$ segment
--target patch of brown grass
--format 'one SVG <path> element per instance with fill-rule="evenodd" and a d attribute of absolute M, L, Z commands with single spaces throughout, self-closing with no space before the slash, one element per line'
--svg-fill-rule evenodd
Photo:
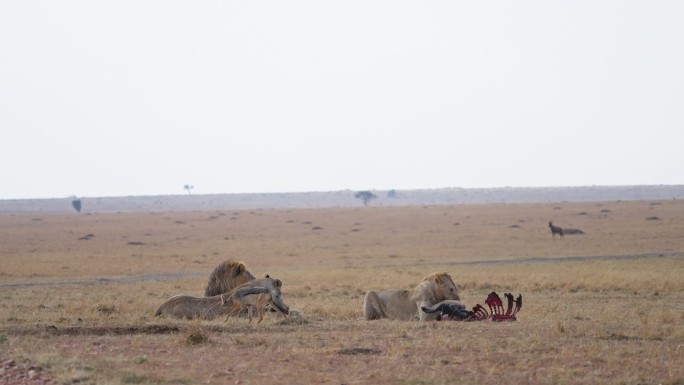
<path fill-rule="evenodd" d="M 0 356 L 34 361 L 62 383 L 351 383 L 436 384 L 459 382 L 464 384 L 525 383 L 678 383 L 684 380 L 684 297 L 683 263 L 684 201 L 569 203 L 546 205 L 492 205 L 296 210 L 259 210 L 213 213 L 210 221 L 206 212 L 69 215 L 43 214 L 38 222 L 33 214 L 0 215 L 3 268 L 0 277 Z M 366 291 L 413 287 L 432 271 L 451 273 L 466 304 L 482 303 L 490 291 L 522 293 L 525 301 L 516 323 L 493 323 L 364 321 L 361 307 Z M 209 274 L 216 265 L 228 257 L 245 261 L 253 275 L 269 274 L 282 280 L 284 301 L 300 314 L 287 319 L 269 312 L 261 324 L 238 318 L 197 321 L 156 318 L 153 311 L 170 296 L 181 293 L 201 296 Z M 547 228 L 549 219 L 561 226 L 582 229 L 586 234 L 553 240 Z M 626 259 L 567 258 L 601 256 L 626 256 L 639 254 L 649 257 Z M 644 217 L 659 216 L 659 221 L 644 221 Z M 535 259 L 560 258 L 549 263 Z"/>
<path fill-rule="evenodd" d="M 204 344 L 210 342 L 209 334 L 203 328 L 195 326 L 189 329 L 182 337 L 181 342 L 186 345 L 197 345 Z"/>

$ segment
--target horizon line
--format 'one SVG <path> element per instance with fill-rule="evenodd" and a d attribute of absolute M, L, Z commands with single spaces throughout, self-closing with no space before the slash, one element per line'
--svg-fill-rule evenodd
<path fill-rule="evenodd" d="M 656 187 L 684 187 L 684 184 L 667 184 L 620 184 L 612 185 L 608 184 L 604 185 L 559 185 L 537 186 L 508 186 L 486 187 L 469 187 L 451 186 L 431 188 L 413 188 L 395 189 L 391 188 L 353 189 L 349 188 L 334 190 L 285 191 L 265 192 L 230 192 L 189 194 L 187 193 L 135 194 L 121 195 L 103 195 L 85 196 L 72 195 L 60 197 L 53 196 L 49 197 L 7 198 L 0 198 L 0 201 L 46 200 L 77 199 L 103 199 L 120 198 L 143 197 L 172 197 L 183 196 L 190 197 L 197 196 L 240 195 L 272 195 L 295 194 L 317 194 L 363 191 L 369 191 L 373 192 L 384 191 L 428 191 L 451 190 L 497 190 L 508 189 L 513 190 L 517 189 L 521 190 L 526 189 L 557 189 L 580 188 L 618 188 L 639 187 L 643 188 Z"/>

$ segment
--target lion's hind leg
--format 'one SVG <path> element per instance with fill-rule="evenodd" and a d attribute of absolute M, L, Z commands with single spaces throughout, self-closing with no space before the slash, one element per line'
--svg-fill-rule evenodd
<path fill-rule="evenodd" d="M 374 320 L 378 319 L 387 318 L 387 316 L 384 310 L 384 305 L 379 295 L 376 291 L 370 290 L 366 295 L 364 299 L 364 315 L 366 320 Z"/>

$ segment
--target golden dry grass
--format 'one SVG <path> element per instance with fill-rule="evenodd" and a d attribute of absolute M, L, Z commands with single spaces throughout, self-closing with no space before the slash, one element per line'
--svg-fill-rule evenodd
<path fill-rule="evenodd" d="M 267 384 L 276 383 L 501 384 L 593 383 L 628 384 L 684 384 L 684 201 L 624 202 L 224 211 L 208 212 L 53 214 L 0 214 L 0 358 L 28 359 L 63 383 L 125 384 L 130 383 L 186 384 L 213 383 Z M 489 290 L 523 292 L 524 306 L 517 322 L 508 324 L 439 322 L 364 321 L 361 306 L 366 290 L 415 286 L 425 275 L 442 270 L 452 274 L 467 305 L 482 303 Z M 270 314 L 258 327 L 244 319 L 190 321 L 156 318 L 152 314 L 170 296 L 180 293 L 202 295 L 210 271 L 227 257 L 245 261 L 253 275 L 268 273 L 282 280 L 285 303 L 303 315 L 288 321 Z M 549 219 L 559 226 L 582 229 L 586 234 L 553 240 L 547 227 Z"/>

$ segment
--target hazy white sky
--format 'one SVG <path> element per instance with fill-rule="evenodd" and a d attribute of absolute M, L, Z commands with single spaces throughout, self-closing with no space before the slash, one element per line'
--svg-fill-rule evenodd
<path fill-rule="evenodd" d="M 193 184 L 195 193 L 268 192 L 459 187 L 666 184 L 684 184 L 684 1 L 348 1 L 28 1 L 0 1 L 0 199 L 49 197 L 184 194 L 183 185 Z"/>

